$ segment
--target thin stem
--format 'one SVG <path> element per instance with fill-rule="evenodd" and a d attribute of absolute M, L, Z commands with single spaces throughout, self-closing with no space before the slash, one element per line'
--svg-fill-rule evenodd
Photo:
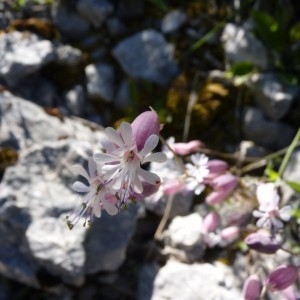
<path fill-rule="evenodd" d="M 169 195 L 164 212 L 163 216 L 157 229 L 154 235 L 154 239 L 156 240 L 160 240 L 162 235 L 162 233 L 169 218 L 172 206 L 173 205 L 174 195 Z"/>
<path fill-rule="evenodd" d="M 190 128 L 191 118 L 193 108 L 195 105 L 198 98 L 197 89 L 198 82 L 199 78 L 199 74 L 197 73 L 195 76 L 192 86 L 192 90 L 190 94 L 188 103 L 187 110 L 185 118 L 183 136 L 183 142 L 186 142 L 188 138 Z"/>
<path fill-rule="evenodd" d="M 254 162 L 247 165 L 240 170 L 240 174 L 242 174 L 250 171 L 265 164 L 266 164 L 267 161 L 277 157 L 285 153 L 286 153 L 290 146 L 289 146 L 265 156 L 259 159 Z M 300 142 L 298 141 L 295 146 L 299 146 L 300 144 Z"/>
<path fill-rule="evenodd" d="M 292 142 L 288 148 L 281 164 L 278 173 L 279 177 L 282 177 L 282 175 L 292 154 L 294 150 L 297 145 L 300 138 L 300 128 L 299 128 Z"/>

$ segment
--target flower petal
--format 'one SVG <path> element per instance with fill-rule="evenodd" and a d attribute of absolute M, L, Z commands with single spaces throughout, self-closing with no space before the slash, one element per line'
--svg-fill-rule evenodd
<path fill-rule="evenodd" d="M 111 127 L 107 127 L 105 130 L 105 134 L 107 135 L 108 139 L 112 141 L 115 144 L 120 147 L 124 147 L 124 143 L 121 137 L 120 136 L 120 135 L 116 130 Z"/>
<path fill-rule="evenodd" d="M 158 153 L 153 153 L 146 156 L 142 161 L 142 163 L 153 162 L 162 163 L 166 161 L 167 159 L 167 158 L 166 154 L 161 152 L 156 152 Z"/>
<path fill-rule="evenodd" d="M 116 215 L 118 213 L 118 209 L 114 204 L 109 201 L 105 199 L 103 199 L 102 203 L 104 208 L 110 216 L 111 215 Z"/>
<path fill-rule="evenodd" d="M 157 145 L 159 141 L 159 137 L 156 135 L 152 134 L 146 141 L 143 148 L 139 153 L 140 157 L 144 157 L 145 156 L 153 150 Z"/>
<path fill-rule="evenodd" d="M 132 135 L 132 130 L 131 125 L 127 122 L 122 122 L 120 126 L 120 130 L 121 136 L 122 137 L 124 142 L 127 145 L 125 146 L 131 147 L 133 146 Z"/>
<path fill-rule="evenodd" d="M 73 165 L 71 168 L 73 172 L 82 176 L 88 180 L 89 181 L 90 181 L 90 177 L 85 169 L 80 165 Z"/>
<path fill-rule="evenodd" d="M 98 174 L 97 169 L 97 165 L 94 159 L 92 158 L 90 158 L 88 162 L 88 168 L 91 179 L 94 179 Z"/>
<path fill-rule="evenodd" d="M 72 187 L 76 192 L 85 193 L 86 193 L 90 191 L 90 187 L 87 186 L 81 182 L 77 181 L 73 183 Z"/>
<path fill-rule="evenodd" d="M 115 155 L 112 155 L 104 153 L 94 153 L 93 157 L 95 161 L 99 162 L 100 163 L 113 163 L 119 160 L 118 159 Z"/>
<path fill-rule="evenodd" d="M 101 216 L 101 206 L 99 201 L 95 200 L 95 202 L 93 204 L 93 214 L 98 218 L 102 217 Z"/>
<path fill-rule="evenodd" d="M 138 175 L 139 175 L 147 182 L 151 184 L 159 184 L 161 181 L 159 176 L 154 173 L 144 170 L 140 168 L 138 171 Z"/>

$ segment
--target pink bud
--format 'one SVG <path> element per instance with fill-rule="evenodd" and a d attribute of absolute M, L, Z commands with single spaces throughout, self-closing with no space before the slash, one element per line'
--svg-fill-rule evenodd
<path fill-rule="evenodd" d="M 209 212 L 211 213 L 207 214 L 203 221 L 203 225 L 207 233 L 211 232 L 215 231 L 215 230 L 218 226 L 220 221 L 220 217 L 218 213 L 216 212 Z"/>
<path fill-rule="evenodd" d="M 221 232 L 220 235 L 223 240 L 228 242 L 232 242 L 238 238 L 240 231 L 240 229 L 236 226 L 225 227 Z"/>
<path fill-rule="evenodd" d="M 212 186 L 217 190 L 221 190 L 227 193 L 229 193 L 234 190 L 237 184 L 237 177 L 229 173 L 226 173 L 215 178 L 212 182 Z"/>
<path fill-rule="evenodd" d="M 244 300 L 255 300 L 259 299 L 261 293 L 262 287 L 262 285 L 257 275 L 255 274 L 251 275 L 245 280 L 243 287 L 242 295 Z"/>
<path fill-rule="evenodd" d="M 262 230 L 250 234 L 245 238 L 245 242 L 249 248 L 250 248 L 259 252 L 267 254 L 273 254 L 279 249 L 280 249 L 282 243 L 276 239 L 277 238 L 271 236 L 270 233 Z"/>
<path fill-rule="evenodd" d="M 131 195 L 133 199 L 138 200 L 142 200 L 146 197 L 156 193 L 158 190 L 160 186 L 160 184 L 151 184 L 147 182 L 143 181 L 142 184 L 143 188 L 143 192 L 141 193 L 137 193 L 135 192 Z"/>
<path fill-rule="evenodd" d="M 298 276 L 298 268 L 292 265 L 281 265 L 271 272 L 269 274 L 266 280 L 266 284 L 267 288 L 271 291 L 280 291 L 285 289 L 291 285 L 295 282 Z"/>
<path fill-rule="evenodd" d="M 224 173 L 228 168 L 228 164 L 224 161 L 223 160 L 219 160 L 215 159 L 216 160 L 209 160 L 207 164 L 207 168 L 208 168 L 210 173 L 218 175 L 216 174 L 219 174 Z"/>
<path fill-rule="evenodd" d="M 149 136 L 153 134 L 158 135 L 160 130 L 160 125 L 158 117 L 156 112 L 152 111 L 146 111 L 137 116 L 131 125 L 132 129 L 132 133 L 133 139 L 136 143 L 138 151 L 139 150 L 141 150 L 144 146 L 145 143 Z"/>
<path fill-rule="evenodd" d="M 184 185 L 181 181 L 175 180 L 173 181 L 165 182 L 163 186 L 163 190 L 164 194 L 169 195 L 173 195 L 177 193 L 183 189 Z"/>
<path fill-rule="evenodd" d="M 203 144 L 201 141 L 197 140 L 193 140 L 186 143 L 175 143 L 171 145 L 170 145 L 172 149 L 176 154 L 181 155 L 187 155 L 196 152 L 200 150 L 200 148 Z"/>
<path fill-rule="evenodd" d="M 205 202 L 210 205 L 215 205 L 221 203 L 227 197 L 227 193 L 225 193 L 222 191 L 213 191 L 205 198 Z"/>

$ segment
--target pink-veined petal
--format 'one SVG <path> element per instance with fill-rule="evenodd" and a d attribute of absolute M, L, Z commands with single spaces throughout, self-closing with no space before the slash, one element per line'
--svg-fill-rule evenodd
<path fill-rule="evenodd" d="M 72 186 L 75 191 L 82 193 L 86 193 L 90 191 L 90 188 L 81 182 L 79 181 L 75 181 L 77 182 L 74 182 Z"/>
<path fill-rule="evenodd" d="M 167 159 L 167 158 L 166 154 L 161 152 L 156 152 L 158 153 L 153 153 L 146 156 L 142 161 L 142 163 L 150 162 L 154 162 L 161 163 L 166 161 Z"/>
<path fill-rule="evenodd" d="M 73 165 L 71 168 L 73 172 L 82 176 L 88 180 L 90 183 L 90 177 L 85 169 L 80 165 Z"/>
<path fill-rule="evenodd" d="M 124 147 L 124 143 L 122 139 L 117 131 L 111 127 L 107 127 L 105 130 L 105 134 L 106 134 L 109 140 L 110 140 L 118 146 L 120 147 Z"/>
<path fill-rule="evenodd" d="M 139 175 L 147 182 L 151 184 L 159 184 L 161 181 L 159 176 L 154 173 L 144 170 L 140 168 L 138 171 L 138 175 Z"/>
<path fill-rule="evenodd" d="M 159 141 L 159 137 L 156 135 L 152 134 L 146 141 L 143 148 L 139 153 L 140 157 L 144 157 L 145 156 L 153 150 L 157 145 Z"/>
<path fill-rule="evenodd" d="M 106 210 L 109 215 L 116 215 L 118 213 L 118 209 L 114 204 L 107 200 L 103 199 L 102 203 L 105 210 Z"/>
<path fill-rule="evenodd" d="M 132 147 L 133 144 L 132 139 L 132 130 L 131 125 L 127 122 L 122 122 L 120 126 L 120 130 L 121 136 L 122 137 L 124 142 L 128 147 Z"/>

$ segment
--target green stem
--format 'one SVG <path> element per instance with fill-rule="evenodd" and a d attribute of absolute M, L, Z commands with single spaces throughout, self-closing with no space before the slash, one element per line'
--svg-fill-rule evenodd
<path fill-rule="evenodd" d="M 300 138 L 300 128 L 299 128 L 292 142 L 288 148 L 280 166 L 278 173 L 279 177 L 282 177 L 282 175 L 292 154 L 294 150 L 297 145 Z"/>

